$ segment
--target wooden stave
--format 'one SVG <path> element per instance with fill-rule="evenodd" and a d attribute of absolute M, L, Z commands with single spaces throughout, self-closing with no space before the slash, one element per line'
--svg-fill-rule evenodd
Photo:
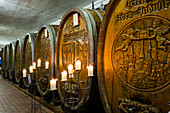
<path fill-rule="evenodd" d="M 17 39 L 15 46 L 15 61 L 14 65 L 15 63 L 15 68 L 14 72 L 15 74 L 15 78 L 14 76 L 15 80 L 13 80 L 17 83 L 19 83 L 21 81 L 22 77 L 22 67 L 23 69 L 22 65 L 22 60 L 23 48 L 23 39 L 19 38 L 21 39 Z M 19 70 L 17 70 L 19 72 L 16 72 L 16 62 L 17 64 L 16 60 L 17 62 L 16 58 L 17 59 L 16 57 L 17 47 L 19 47 L 20 56 L 20 62 L 21 64 L 18 65 L 20 65 Z M 19 78 L 17 78 L 16 74 L 19 73 Z M 18 45 L 19 43 L 19 46 Z"/>
<path fill-rule="evenodd" d="M 25 57 L 26 59 L 25 52 L 26 46 L 27 40 L 28 42 L 30 37 L 31 41 L 31 53 L 32 51 L 31 56 L 31 62 L 34 62 L 35 60 L 35 44 L 36 34 L 34 33 L 27 33 L 24 39 L 23 49 L 23 53 L 22 58 L 23 56 L 22 60 L 23 64 L 23 68 L 27 70 L 27 73 L 29 73 L 29 67 L 26 67 L 25 64 Z M 28 82 L 28 78 L 26 77 L 24 78 L 23 76 L 23 83 L 24 87 L 28 88 L 30 85 Z M 32 79 L 35 79 L 33 76 Z M 31 63 L 30 65 L 32 65 Z"/>
<path fill-rule="evenodd" d="M 84 20 L 87 26 L 87 21 L 86 23 L 87 19 L 89 23 L 90 23 L 92 24 L 88 26 L 91 26 L 91 30 L 95 30 L 93 31 L 95 32 L 91 33 L 90 37 L 96 37 L 92 39 L 94 40 L 98 40 L 96 36 L 97 36 L 99 31 L 97 31 L 96 26 L 97 26 L 96 23 L 92 23 L 91 21 L 95 21 L 89 10 L 78 8 L 73 8 L 71 9 L 65 13 L 60 23 L 59 28 L 57 35 L 56 48 L 55 56 L 56 60 L 56 67 L 58 78 L 58 91 L 60 98 L 62 101 L 62 102 L 68 109 L 75 110 L 79 109 L 80 107 L 83 108 L 87 107 L 88 100 L 89 101 L 91 100 L 89 99 L 90 100 L 86 99 L 90 97 L 87 93 L 88 92 L 87 90 L 85 95 L 81 101 L 78 105 L 69 107 L 67 104 L 64 104 L 64 99 L 60 86 L 61 88 L 60 79 L 61 79 L 59 75 L 60 75 L 59 62 L 58 64 L 59 60 L 59 52 L 56 52 L 61 50 L 59 50 L 59 46 L 60 40 L 59 42 L 60 33 L 58 33 L 62 30 L 60 30 L 64 25 L 61 24 L 66 21 L 70 14 L 74 12 L 78 12 L 82 17 L 83 14 Z M 93 58 L 90 58 L 95 60 L 91 60 L 92 64 L 91 62 L 92 65 L 97 65 L 97 60 L 97 54 L 94 53 L 96 56 L 93 56 Z M 101 14 L 102 12 L 103 11 L 96 13 L 96 10 L 92 10 L 90 11 L 95 11 L 96 15 L 99 16 L 99 20 L 103 21 L 102 20 L 102 16 L 104 15 Z M 86 80 L 90 82 L 92 81 L 95 82 L 95 80 L 91 78 L 90 78 Z M 94 45 L 92 45 L 93 47 L 92 47 L 93 49 L 91 53 L 93 54 L 94 51 Z M 95 48 L 96 46 L 97 48 L 97 41 L 95 41 Z M 89 42 L 92 44 L 94 43 L 94 42 Z M 94 93 L 95 92 L 91 91 L 90 92 Z M 87 30 L 89 30 L 88 27 Z M 95 84 L 94 84 L 92 85 L 97 85 Z M 100 28 L 99 26 L 98 29 Z M 94 58 L 95 57 L 96 57 L 96 59 Z"/>
<path fill-rule="evenodd" d="M 51 61 L 50 65 L 51 63 L 50 68 L 51 66 L 50 71 L 50 76 L 48 77 L 53 78 L 55 74 L 55 54 L 54 56 L 55 48 L 55 44 L 56 32 L 58 28 L 58 26 L 56 25 L 47 25 L 45 24 L 43 25 L 39 28 L 36 38 L 35 47 L 35 59 L 36 63 L 38 59 L 37 56 L 37 52 L 36 52 L 38 47 L 37 46 L 39 38 L 39 33 L 41 33 L 44 29 L 48 29 L 47 30 L 49 34 L 48 38 L 50 39 L 51 55 L 51 59 L 50 63 Z M 45 96 L 49 91 L 49 86 L 50 88 L 49 80 L 51 79 L 48 79 L 48 82 L 46 86 L 46 90 L 44 91 L 42 91 L 41 87 L 40 89 L 40 84 L 38 79 L 37 76 L 36 77 L 36 85 L 38 93 L 42 96 Z M 36 75 L 39 75 L 37 73 L 37 72 L 36 70 Z M 42 62 L 41 65 L 42 67 Z"/>
<path fill-rule="evenodd" d="M 10 48 L 9 52 L 10 56 L 9 54 L 9 79 L 12 80 L 14 79 L 14 75 L 15 63 L 14 65 L 15 59 L 15 42 L 11 42 L 10 45 L 9 49 Z M 10 59 L 12 59 L 12 62 L 10 62 L 11 60 Z M 12 50 L 12 54 L 11 56 L 11 52 Z M 12 57 L 13 58 L 11 58 L 11 57 Z"/>
<path fill-rule="evenodd" d="M 97 63 L 98 75 L 98 80 L 100 95 L 103 105 L 104 109 L 105 109 L 106 113 L 111 113 L 113 112 L 111 108 L 110 104 L 108 100 L 107 93 L 106 94 L 105 83 L 101 80 L 104 80 L 104 77 L 102 75 L 104 74 L 102 70 L 103 69 L 103 65 L 99 65 L 103 63 L 104 63 L 102 54 L 104 54 L 104 43 L 101 42 L 104 42 L 104 36 L 101 34 L 106 34 L 107 30 L 105 26 L 106 25 L 108 24 L 109 20 L 107 18 L 111 15 L 108 15 L 112 13 L 111 9 L 110 11 L 109 8 L 113 7 L 113 4 L 110 2 L 112 1 L 110 1 L 107 6 L 106 11 L 105 9 L 105 14 L 103 18 L 102 24 L 101 24 L 99 37 L 98 48 L 98 59 Z M 115 2 L 119 0 L 111 0 Z M 100 85 L 101 84 L 103 85 Z"/>
<path fill-rule="evenodd" d="M 4 76 L 7 80 L 9 76 L 9 45 L 7 45 L 9 44 L 5 45 L 5 52 L 4 50 L 5 54 L 4 54 L 5 56 L 4 59 L 5 57 L 4 61 L 5 65 L 4 67 L 4 71 L 5 75 Z"/>
<path fill-rule="evenodd" d="M 106 90 L 105 80 L 104 75 L 104 69 L 103 71 L 104 67 L 103 65 L 104 63 L 104 49 L 105 40 L 107 32 L 107 27 L 108 29 L 107 25 L 109 24 L 111 15 L 114 11 L 116 7 L 113 6 L 120 4 L 118 3 L 122 1 L 120 0 L 111 0 L 107 6 L 103 20 L 102 24 L 101 25 L 99 38 L 98 55 L 97 68 L 98 66 L 98 76 L 99 74 L 98 78 L 100 93 L 102 101 L 104 107 L 106 112 L 108 113 L 112 113 L 115 112 L 113 108 L 112 110 L 112 106 L 110 102 L 109 101 L 108 94 Z M 169 93 L 169 91 L 168 91 L 170 87 L 169 84 L 170 84 L 170 80 L 159 92 L 158 89 L 159 88 L 149 91 L 151 90 L 145 90 L 143 91 L 138 89 L 134 87 L 131 87 L 131 91 L 132 91 L 136 92 L 135 91 L 140 94 L 141 92 L 141 95 L 144 95 L 144 93 L 149 93 L 147 94 L 148 96 L 150 92 L 152 94 L 156 95 L 160 93 Z M 152 106 L 154 107 L 159 107 L 159 103 L 157 106 L 155 105 Z M 150 16 L 154 16 L 151 14 L 147 14 L 149 15 L 145 14 L 148 16 L 148 15 Z M 152 102 L 148 102 L 150 106 L 151 103 Z M 146 1 L 146 3 L 148 2 L 150 1 Z M 144 15 L 143 15 L 141 16 L 146 16 Z M 138 99 L 140 99 L 139 96 Z M 142 98 L 141 100 L 143 101 Z M 127 87 L 129 87 L 128 85 Z M 138 101 L 137 99 L 136 101 Z M 161 112 L 160 110 L 159 112 Z M 166 92 L 163 92 L 164 91 Z"/>

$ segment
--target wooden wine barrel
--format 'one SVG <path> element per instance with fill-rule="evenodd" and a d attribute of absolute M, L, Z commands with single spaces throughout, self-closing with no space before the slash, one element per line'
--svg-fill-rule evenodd
<path fill-rule="evenodd" d="M 55 44 L 56 32 L 58 28 L 58 26 L 44 25 L 39 28 L 36 40 L 35 57 L 35 59 L 36 63 L 39 58 L 41 61 L 41 67 L 37 69 L 36 74 L 36 79 L 37 89 L 41 96 L 42 94 L 42 96 L 46 95 L 49 90 L 49 80 L 54 77 L 53 76 L 55 73 L 55 65 L 54 60 L 55 54 L 54 56 L 55 48 Z M 49 69 L 45 69 L 45 62 L 48 61 L 49 63 Z M 45 34 L 45 33 L 47 33 L 47 37 Z M 46 31 L 47 29 L 47 32 Z"/>
<path fill-rule="evenodd" d="M 145 0 L 141 1 L 135 0 L 113 0 L 108 4 L 100 31 L 98 51 L 98 76 L 100 91 L 101 96 L 105 110 L 108 113 L 114 112 L 115 113 L 125 112 L 126 113 L 140 113 L 138 112 L 158 113 L 160 112 L 165 113 L 169 112 L 170 90 L 170 14 L 169 0 L 160 1 L 158 0 L 153 1 L 151 0 Z"/>
<path fill-rule="evenodd" d="M 22 64 L 23 62 L 22 61 L 23 47 L 23 39 L 19 39 L 16 41 L 15 50 L 15 82 L 18 83 L 19 83 L 22 77 L 22 67 L 23 69 Z"/>
<path fill-rule="evenodd" d="M 14 61 L 15 63 L 15 42 L 11 42 L 9 48 L 9 79 L 12 80 L 14 79 L 14 73 L 15 75 L 14 71 L 15 67 Z"/>
<path fill-rule="evenodd" d="M 1 73 L 3 77 L 4 75 L 4 48 L 2 48 L 1 51 Z"/>
<path fill-rule="evenodd" d="M 29 72 L 29 68 L 32 64 L 33 61 L 34 63 L 35 59 L 35 40 L 36 34 L 32 33 L 27 33 L 27 34 L 24 39 L 23 52 L 23 69 L 26 69 L 27 75 Z M 23 82 L 24 86 L 28 88 L 30 85 L 28 81 L 28 77 L 24 77 L 23 80 Z M 32 77 L 33 79 L 35 78 L 33 77 Z"/>
<path fill-rule="evenodd" d="M 4 59 L 4 66 L 5 78 L 8 78 L 9 74 L 9 45 L 5 45 L 5 49 L 4 53 L 5 51 L 4 56 L 5 54 Z"/>
<path fill-rule="evenodd" d="M 2 61 L 2 49 L 1 47 L 0 56 L 0 75 L 2 75 L 2 64 L 1 66 L 2 62 L 1 59 Z"/>
<path fill-rule="evenodd" d="M 59 95 L 65 107 L 71 110 L 86 109 L 87 111 L 88 107 L 92 107 L 92 105 L 99 95 L 97 83 L 97 51 L 98 35 L 100 26 L 104 12 L 98 10 L 94 10 L 77 8 L 73 8 L 67 12 L 66 13 L 63 17 L 60 24 L 59 29 L 58 36 L 57 34 L 56 55 L 56 60 L 57 64 L 56 68 L 58 71 L 57 76 L 58 74 L 58 89 Z M 75 70 L 75 62 L 76 58 L 80 60 L 82 65 L 80 66 L 82 67 L 79 76 L 79 81 L 81 82 L 78 86 L 78 76 L 76 71 L 74 76 L 71 80 L 68 76 L 68 81 L 66 82 L 61 81 L 61 74 L 64 70 L 68 71 L 68 64 L 72 64 Z M 92 77 L 88 77 L 88 73 L 87 66 L 88 66 L 91 65 L 94 67 L 94 76 Z M 70 98 L 68 97 L 75 98 L 75 100 L 68 100 L 65 98 Z M 77 25 L 73 21 L 78 22 Z M 73 87 L 73 89 L 71 88 L 69 87 Z M 72 102 L 71 104 L 68 102 Z M 76 26 L 73 25 L 75 24 Z"/>

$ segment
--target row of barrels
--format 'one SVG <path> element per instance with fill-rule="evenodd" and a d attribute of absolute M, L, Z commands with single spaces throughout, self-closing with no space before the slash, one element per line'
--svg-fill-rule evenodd
<path fill-rule="evenodd" d="M 3 73 L 4 77 L 17 83 L 25 87 L 30 88 L 28 78 L 23 78 L 22 71 L 25 68 L 29 73 L 29 67 L 33 62 L 37 62 L 38 59 L 41 59 L 41 68 L 36 72 L 34 79 L 36 82 L 36 87 L 39 94 L 43 96 L 47 95 L 49 92 L 50 79 L 57 78 L 57 89 L 59 97 L 66 108 L 72 110 L 83 109 L 89 112 L 94 110 L 100 110 L 95 105 L 100 105 L 100 98 L 106 113 L 113 113 L 111 112 L 120 113 L 118 112 L 132 113 L 144 112 L 151 113 L 157 113 L 161 112 L 165 113 L 169 111 L 170 91 L 170 27 L 170 7 L 169 9 L 170 4 L 168 0 L 160 1 L 159 0 L 151 1 L 143 0 L 135 2 L 135 0 L 111 0 L 108 5 L 104 15 L 103 11 L 87 9 L 74 8 L 65 13 L 61 21 L 59 26 L 55 25 L 44 25 L 40 27 L 37 34 L 33 33 L 28 33 L 24 39 L 19 39 L 15 42 L 5 46 L 2 50 L 2 56 Z M 72 82 L 79 85 L 78 94 L 79 101 L 73 104 L 69 104 L 64 101 L 66 97 L 70 97 L 68 89 L 62 87 L 66 87 L 66 82 L 62 82 L 61 72 L 64 70 L 68 70 L 68 65 L 72 64 L 75 69 L 75 64 L 77 57 L 81 62 L 81 70 L 78 76 L 79 80 L 73 77 Z M 88 71 L 86 67 L 90 65 L 94 66 L 93 77 L 88 77 Z M 49 70 L 45 69 L 45 62 L 48 61 L 50 65 Z M 74 96 L 72 97 L 77 97 L 76 90 Z"/>

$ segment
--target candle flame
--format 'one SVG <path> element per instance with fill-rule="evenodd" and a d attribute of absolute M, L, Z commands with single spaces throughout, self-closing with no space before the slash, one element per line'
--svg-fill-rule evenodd
<path fill-rule="evenodd" d="M 92 68 L 94 66 L 90 65 L 88 66 L 86 67 L 88 68 Z"/>
<path fill-rule="evenodd" d="M 33 62 L 33 69 L 36 69 L 36 62 Z"/>
<path fill-rule="evenodd" d="M 52 81 L 56 82 L 58 79 L 51 78 L 53 79 L 49 80 Z"/>
<path fill-rule="evenodd" d="M 41 67 L 41 59 L 38 59 L 37 62 L 37 67 Z"/>
<path fill-rule="evenodd" d="M 74 67 L 73 66 L 72 64 L 69 64 L 68 68 L 70 67 Z"/>
<path fill-rule="evenodd" d="M 26 72 L 26 69 L 23 69 L 23 72 Z"/>
<path fill-rule="evenodd" d="M 68 72 L 64 70 L 63 73 L 67 73 Z"/>

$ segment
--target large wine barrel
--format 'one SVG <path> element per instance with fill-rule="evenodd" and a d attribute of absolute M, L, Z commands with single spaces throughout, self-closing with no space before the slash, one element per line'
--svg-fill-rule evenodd
<path fill-rule="evenodd" d="M 97 51 L 98 35 L 100 26 L 104 12 L 96 10 L 84 9 L 78 8 L 74 8 L 66 12 L 66 13 L 63 17 L 60 24 L 59 29 L 57 36 L 56 51 L 56 61 L 57 65 L 56 67 L 58 71 L 57 70 L 58 80 L 58 89 L 59 95 L 65 107 L 70 110 L 79 110 L 83 109 L 88 110 L 88 106 L 89 108 L 90 106 L 92 111 L 92 104 L 96 101 L 99 94 L 98 90 L 97 81 Z M 68 70 L 68 64 L 72 64 L 75 69 L 75 62 L 76 58 L 80 60 L 82 65 L 80 66 L 82 67 L 79 76 L 79 81 L 78 80 L 78 75 L 76 74 L 75 73 L 74 78 L 70 79 L 66 82 L 61 81 L 61 72 L 65 70 Z M 87 66 L 88 66 L 90 65 L 94 66 L 94 75 L 96 75 L 92 77 L 88 77 L 88 73 Z M 75 98 L 75 99 L 66 101 L 68 100 L 65 98 L 70 98 L 68 97 Z M 75 27 L 73 21 L 78 21 L 77 25 Z M 81 80 L 81 84 L 77 83 Z M 74 87 L 73 89 L 68 87 Z M 74 19 L 73 17 L 74 14 Z"/>
<path fill-rule="evenodd" d="M 15 56 L 15 42 L 11 42 L 9 48 L 9 79 L 12 80 L 14 79 L 14 75 L 15 73 L 14 74 L 15 64 L 14 66 L 15 58 L 14 60 Z"/>
<path fill-rule="evenodd" d="M 41 66 L 36 72 L 36 82 L 38 91 L 42 96 L 46 95 L 49 90 L 49 80 L 54 77 L 52 76 L 56 73 L 54 72 L 55 66 L 54 60 L 55 54 L 54 56 L 55 48 L 55 44 L 56 32 L 58 28 L 58 26 L 44 25 L 40 27 L 38 31 L 36 41 L 35 56 L 35 60 L 36 62 L 39 58 L 41 61 Z M 45 69 L 45 62 L 48 61 L 49 63 L 49 69 Z M 45 33 L 47 33 L 47 37 L 45 34 Z M 47 29 L 47 32 L 46 31 Z"/>
<path fill-rule="evenodd" d="M 0 75 L 2 75 L 2 64 L 1 66 L 2 62 L 1 59 L 2 61 L 2 49 L 1 47 L 0 56 Z"/>
<path fill-rule="evenodd" d="M 170 90 L 170 7 L 169 0 L 159 1 L 161 0 L 111 0 L 107 7 L 101 28 L 100 33 L 99 39 L 98 58 L 98 77 L 100 89 L 100 92 L 104 107 L 106 112 L 109 113 L 113 112 L 116 113 L 122 112 L 129 113 L 133 112 L 137 113 L 141 112 L 154 113 L 158 113 L 160 112 L 165 113 L 169 112 Z"/>
<path fill-rule="evenodd" d="M 9 72 L 9 45 L 5 45 L 5 49 L 4 53 L 5 51 L 4 56 L 5 54 L 4 59 L 4 66 L 5 76 L 3 77 L 8 78 Z"/>
<path fill-rule="evenodd" d="M 1 73 L 3 77 L 4 75 L 4 48 L 2 48 L 1 51 Z"/>
<path fill-rule="evenodd" d="M 15 50 L 15 82 L 18 83 L 19 83 L 22 77 L 22 61 L 23 47 L 23 39 L 19 39 L 16 41 Z"/>
<path fill-rule="evenodd" d="M 23 52 L 23 69 L 26 69 L 27 73 L 29 72 L 29 67 L 33 64 L 31 63 L 35 61 L 35 34 L 33 33 L 27 33 L 27 34 L 24 39 Z M 28 77 L 24 77 L 23 80 L 23 82 L 24 86 L 28 88 L 30 85 L 28 81 Z M 35 78 L 33 77 L 32 77 L 33 79 Z"/>
<path fill-rule="evenodd" d="M 1 73 L 3 77 L 4 75 L 3 76 L 4 73 L 4 46 L 1 51 Z"/>

